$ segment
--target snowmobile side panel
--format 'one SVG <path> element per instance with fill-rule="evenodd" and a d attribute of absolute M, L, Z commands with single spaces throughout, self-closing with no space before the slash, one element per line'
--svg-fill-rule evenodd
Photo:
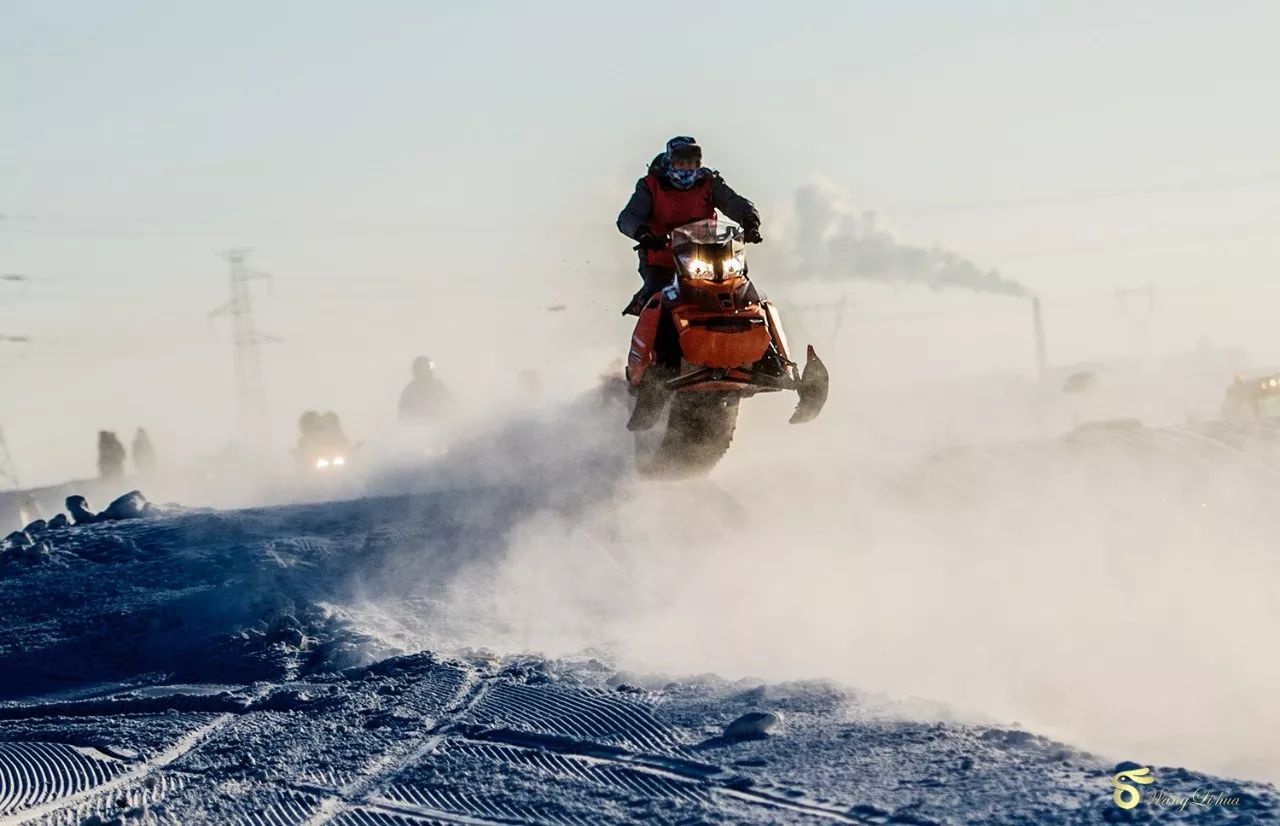
<path fill-rule="evenodd" d="M 782 327 L 778 311 L 770 301 L 762 302 L 771 333 L 774 345 L 784 361 L 790 361 L 789 350 L 786 335 Z"/>
<path fill-rule="evenodd" d="M 632 387 L 639 387 L 646 371 L 656 360 L 655 348 L 662 309 L 660 296 L 653 296 L 647 303 L 642 311 L 634 329 L 626 369 L 626 376 Z"/>

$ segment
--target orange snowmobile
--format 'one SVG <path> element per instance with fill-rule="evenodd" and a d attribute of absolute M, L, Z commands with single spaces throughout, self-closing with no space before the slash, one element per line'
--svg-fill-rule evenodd
<path fill-rule="evenodd" d="M 741 227 L 711 218 L 682 226 L 670 233 L 677 270 L 672 284 L 650 298 L 641 312 L 632 339 L 625 375 L 636 398 L 627 429 L 636 433 L 637 465 L 643 474 L 670 476 L 706 474 L 726 452 L 733 437 L 740 399 L 762 392 L 795 390 L 800 400 L 789 422 L 795 424 L 811 421 L 821 412 L 828 395 L 829 373 L 810 345 L 803 373 L 792 359 L 777 311 L 748 279 Z M 658 439 L 646 432 L 653 429 L 670 401 L 665 430 Z"/>

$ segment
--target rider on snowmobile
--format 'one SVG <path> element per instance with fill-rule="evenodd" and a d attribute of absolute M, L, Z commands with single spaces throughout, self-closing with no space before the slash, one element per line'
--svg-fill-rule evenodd
<path fill-rule="evenodd" d="M 400 420 L 408 422 L 420 422 L 439 421 L 450 411 L 452 404 L 450 394 L 436 372 L 436 363 L 426 356 L 418 356 L 412 363 L 412 379 L 402 392 L 398 403 L 398 413 Z"/>
<path fill-rule="evenodd" d="M 676 136 L 667 142 L 666 151 L 653 159 L 646 176 L 638 181 L 634 192 L 617 219 L 617 227 L 626 236 L 636 241 L 639 254 L 639 271 L 644 283 L 623 311 L 624 315 L 638 315 L 649 297 L 671 283 L 676 272 L 668 236 L 672 229 L 695 221 L 714 218 L 717 210 L 743 227 L 743 239 L 748 243 L 761 243 L 759 214 L 752 202 L 733 191 L 716 171 L 702 166 L 702 149 L 691 136 Z"/>
<path fill-rule="evenodd" d="M 343 431 L 337 414 L 332 412 L 321 413 L 309 409 L 301 415 L 298 424 L 300 434 L 295 453 L 303 470 L 322 469 L 334 464 L 345 465 L 353 447 L 352 442 Z"/>

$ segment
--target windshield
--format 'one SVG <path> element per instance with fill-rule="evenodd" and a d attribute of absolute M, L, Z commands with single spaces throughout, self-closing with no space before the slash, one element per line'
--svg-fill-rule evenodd
<path fill-rule="evenodd" d="M 673 250 L 685 245 L 696 244 L 710 244 L 719 245 L 739 240 L 742 234 L 742 229 L 738 225 L 723 219 L 714 218 L 690 223 L 672 230 L 671 239 Z"/>
<path fill-rule="evenodd" d="M 718 219 L 708 219 L 684 225 L 671 231 L 671 241 L 678 272 L 682 277 L 719 282 L 727 278 L 743 277 L 747 273 L 741 227 L 730 222 Z"/>

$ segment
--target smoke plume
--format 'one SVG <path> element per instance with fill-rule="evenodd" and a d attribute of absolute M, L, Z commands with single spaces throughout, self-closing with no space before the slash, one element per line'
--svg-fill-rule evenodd
<path fill-rule="evenodd" d="M 861 279 L 892 283 L 917 284 L 935 289 L 960 288 L 983 293 L 1022 296 L 1030 295 L 1025 287 L 993 270 L 985 270 L 965 257 L 937 246 L 928 247 L 902 243 L 890 232 L 878 226 L 876 213 L 868 211 L 856 214 L 844 206 L 838 192 L 828 185 L 808 183 L 795 192 L 794 209 L 796 222 L 794 259 L 802 268 L 796 276 L 830 280 Z"/>

